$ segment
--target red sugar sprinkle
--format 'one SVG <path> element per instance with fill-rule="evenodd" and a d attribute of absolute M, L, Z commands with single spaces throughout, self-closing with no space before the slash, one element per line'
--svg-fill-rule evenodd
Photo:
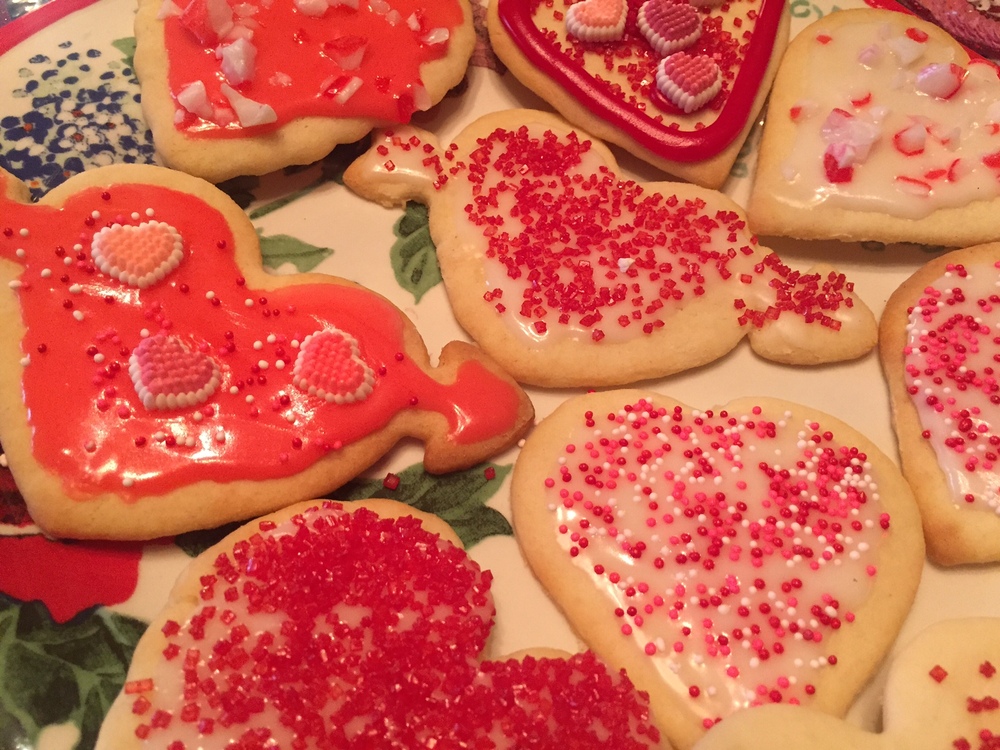
<path fill-rule="evenodd" d="M 939 683 L 943 682 L 943 680 L 947 677 L 948 673 L 944 668 L 939 665 L 935 665 L 928 674 L 934 680 Z"/>
<path fill-rule="evenodd" d="M 394 491 L 399 487 L 401 479 L 398 475 L 390 472 L 386 474 L 383 480 L 383 487 L 389 490 Z"/>

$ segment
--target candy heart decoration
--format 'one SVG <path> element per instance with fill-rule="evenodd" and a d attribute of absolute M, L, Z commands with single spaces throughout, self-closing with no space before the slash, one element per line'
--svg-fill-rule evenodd
<path fill-rule="evenodd" d="M 630 6 L 636 10 L 626 13 L 621 37 L 594 45 L 587 34 L 575 30 L 574 19 L 586 9 L 607 8 L 605 15 L 615 16 L 615 9 L 628 3 L 570 4 L 563 18 L 564 5 L 533 0 L 497 0 L 488 5 L 487 18 L 492 48 L 515 76 L 569 120 L 675 176 L 706 187 L 720 187 L 726 179 L 758 111 L 762 106 L 788 37 L 788 18 L 783 0 L 749 0 L 745 2 L 699 3 L 697 8 L 685 0 L 650 0 Z M 684 44 L 691 53 L 712 57 L 720 67 L 721 86 L 714 107 L 688 112 L 667 105 L 655 89 L 656 69 L 663 55 L 678 51 Z"/>
<path fill-rule="evenodd" d="M 923 565 L 923 545 L 919 519 L 909 488 L 891 461 L 862 436 L 831 417 L 779 401 L 743 400 L 719 410 L 697 411 L 659 395 L 632 391 L 610 391 L 570 399 L 530 435 L 515 465 L 512 492 L 514 531 L 531 567 L 586 643 L 650 694 L 654 716 L 673 744 L 687 748 L 709 727 L 743 708 L 774 702 L 799 703 L 835 713 L 845 711 L 893 641 L 916 591 Z"/>
<path fill-rule="evenodd" d="M 620 39 L 624 31 L 628 8 L 626 0 L 580 0 L 569 7 L 565 16 L 565 20 L 567 32 L 580 40 L 594 42 L 612 41 Z"/>
<path fill-rule="evenodd" d="M 168 605 L 138 644 L 125 686 L 102 727 L 97 748 L 181 747 L 273 747 L 360 748 L 559 747 L 632 750 L 657 746 L 659 732 L 649 721 L 647 698 L 634 690 L 626 676 L 608 669 L 592 655 L 478 662 L 496 614 L 490 593 L 491 576 L 463 553 L 444 524 L 398 503 L 368 501 L 364 504 L 306 506 L 247 525 L 198 558 L 182 576 Z"/>
<path fill-rule="evenodd" d="M 263 270 L 258 235 L 243 210 L 212 185 L 173 170 L 125 165 L 80 174 L 33 204 L 20 183 L 0 169 L 0 326 L 11 334 L 0 338 L 0 359 L 20 365 L 0 372 L 0 437 L 8 464 L 35 522 L 49 535 L 109 539 L 148 539 L 240 520 L 331 491 L 365 470 L 406 436 L 424 441 L 424 466 L 435 474 L 473 466 L 513 443 L 532 421 L 532 407 L 522 389 L 476 347 L 457 341 L 444 347 L 435 366 L 412 323 L 386 299 L 356 284 L 323 274 L 277 276 Z M 180 242 L 185 256 L 161 283 L 122 284 L 122 273 L 142 279 L 162 267 Z"/>
<path fill-rule="evenodd" d="M 657 53 L 664 56 L 691 46 L 701 36 L 701 20 L 696 10 L 690 3 L 673 0 L 648 0 L 640 7 L 637 17 L 637 25 L 642 34 Z"/>
<path fill-rule="evenodd" d="M 178 266 L 183 258 L 183 240 L 174 227 L 159 221 L 152 221 L 134 225 L 113 224 L 98 231 L 91 240 L 91 253 L 96 265 L 101 272 L 131 286 L 144 288 L 161 281 Z"/>
<path fill-rule="evenodd" d="M 443 148 L 431 134 L 411 128 L 383 133 L 345 173 L 345 183 L 364 196 L 392 205 L 410 198 L 428 203 L 439 263 L 452 308 L 462 327 L 520 381 L 550 386 L 622 384 L 668 374 L 709 362 L 731 350 L 744 335 L 761 356 L 788 363 L 808 364 L 856 357 L 874 346 L 876 323 L 845 277 L 826 267 L 803 274 L 790 268 L 757 241 L 738 206 L 722 194 L 681 183 L 637 183 L 621 178 L 613 156 L 603 145 L 550 114 L 526 110 L 510 110 L 479 118 Z"/>
<path fill-rule="evenodd" d="M 192 351 L 180 338 L 163 334 L 156 334 L 141 341 L 129 358 L 129 374 L 141 401 L 147 409 L 181 409 L 203 403 L 216 392 L 221 378 L 220 369 L 213 359 L 201 351 Z"/>
<path fill-rule="evenodd" d="M 656 77 L 657 89 L 670 101 L 685 112 L 691 112 L 701 108 L 713 100 L 721 89 L 721 81 L 719 67 L 712 58 L 704 55 L 691 55 L 685 52 L 677 52 L 662 60 L 657 68 Z"/>
<path fill-rule="evenodd" d="M 768 738 L 765 746 L 790 750 L 941 750 L 991 750 L 1000 742 L 1000 674 L 1000 620 L 983 618 L 946 621 L 933 625 L 907 641 L 893 659 L 885 687 L 882 732 L 865 731 L 854 724 L 796 706 L 769 706 L 745 712 L 719 724 L 696 745 L 697 750 L 760 750 L 762 737 Z"/>
<path fill-rule="evenodd" d="M 298 387 L 331 403 L 352 403 L 365 399 L 372 391 L 375 382 L 374 371 L 361 359 L 357 341 L 338 329 L 319 331 L 309 335 L 302 341 L 293 370 L 293 377 Z"/>

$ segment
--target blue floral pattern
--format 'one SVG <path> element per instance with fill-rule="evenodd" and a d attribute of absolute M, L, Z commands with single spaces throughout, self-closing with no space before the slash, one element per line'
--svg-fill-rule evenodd
<path fill-rule="evenodd" d="M 142 119 L 138 83 L 128 57 L 117 58 L 97 49 L 77 49 L 68 41 L 57 46 L 63 55 L 57 59 L 45 54 L 34 54 L 17 72 L 25 84 L 13 92 L 14 100 L 24 102 L 23 113 L 0 116 L 0 136 L 6 146 L 0 156 L 0 165 L 28 184 L 34 196 L 38 197 L 85 168 L 118 162 L 149 163 L 155 161 L 152 136 Z"/>

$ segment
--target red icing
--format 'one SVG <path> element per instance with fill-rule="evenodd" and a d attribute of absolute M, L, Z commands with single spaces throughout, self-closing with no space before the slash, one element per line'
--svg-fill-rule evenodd
<path fill-rule="evenodd" d="M 201 594 L 186 622 L 169 621 L 160 629 L 166 642 L 159 669 L 133 677 L 125 687 L 139 738 L 152 738 L 159 748 L 187 740 L 191 748 L 199 733 L 238 748 L 279 747 L 352 748 L 565 747 L 634 750 L 657 745 L 659 733 L 650 723 L 647 700 L 624 675 L 614 675 L 590 653 L 568 658 L 476 663 L 492 627 L 491 573 L 481 570 L 463 551 L 425 531 L 414 518 L 382 519 L 366 509 L 345 513 L 339 505 L 327 504 L 279 526 L 262 521 L 257 532 L 217 557 L 211 571 L 200 578 Z"/>
<path fill-rule="evenodd" d="M 325 456 L 384 427 L 398 413 L 415 407 L 445 416 L 449 439 L 458 444 L 474 443 L 507 431 L 517 423 L 517 391 L 473 360 L 461 363 L 456 383 L 445 386 L 430 378 L 404 351 L 402 314 L 383 299 L 361 287 L 306 284 L 272 290 L 249 288 L 234 260 L 234 238 L 222 215 L 196 197 L 155 185 L 123 184 L 105 190 L 94 188 L 70 196 L 62 209 L 4 201 L 0 257 L 24 266 L 17 294 L 27 332 L 20 348 L 30 363 L 23 367 L 23 399 L 27 404 L 35 457 L 78 498 L 109 490 L 130 497 L 158 494 L 198 480 L 263 479 L 295 475 Z M 221 385 L 205 403 L 178 409 L 145 409 L 128 374 L 129 357 L 143 338 L 141 332 L 168 334 L 215 361 L 221 372 Z M 155 219 L 173 225 L 184 239 L 184 259 L 163 281 L 141 290 L 102 275 L 90 261 L 90 237 L 110 223 L 136 224 L 146 220 L 146 208 L 155 208 Z M 337 405 L 308 394 L 291 383 L 297 350 L 292 342 L 334 327 L 356 338 L 361 359 L 374 371 L 374 389 L 360 402 Z"/>
<path fill-rule="evenodd" d="M 761 0 L 759 6 L 748 0 L 746 13 L 741 17 L 743 33 L 737 37 L 723 30 L 718 17 L 708 16 L 704 22 L 702 36 L 687 52 L 715 57 L 722 70 L 724 89 L 711 105 L 719 111 L 713 123 L 694 122 L 688 127 L 663 122 L 663 117 L 656 110 L 672 114 L 678 111 L 655 91 L 655 69 L 659 59 L 634 23 L 637 7 L 631 8 L 624 37 L 614 53 L 606 55 L 609 71 L 624 65 L 635 88 L 633 92 L 624 92 L 585 70 L 580 59 L 585 52 L 605 49 L 605 45 L 595 45 L 569 38 L 567 50 L 553 42 L 552 35 L 538 28 L 534 17 L 541 0 L 497 0 L 500 17 L 507 31 L 526 57 L 543 73 L 583 103 L 588 110 L 617 127 L 646 149 L 663 158 L 679 162 L 703 161 L 719 153 L 738 136 L 752 113 L 754 101 L 770 59 L 784 7 L 782 0 Z M 742 3 L 737 0 L 722 8 L 727 9 Z"/>
<path fill-rule="evenodd" d="M 446 55 L 450 42 L 428 43 L 421 41 L 433 29 L 446 28 L 450 33 L 463 22 L 462 8 L 455 0 L 391 0 L 390 6 L 401 15 L 395 26 L 362 2 L 356 10 L 345 5 L 328 8 L 322 16 L 310 17 L 298 11 L 291 0 L 269 3 L 251 2 L 258 10 L 255 15 L 252 42 L 257 51 L 254 78 L 235 87 L 245 97 L 272 106 L 277 114 L 277 122 L 253 127 L 254 132 L 270 131 L 296 118 L 310 116 L 369 119 L 386 123 L 407 121 L 419 103 L 420 66 Z M 225 82 L 213 43 L 203 44 L 183 23 L 180 15 L 164 19 L 165 42 L 169 61 L 169 88 L 174 96 L 188 84 L 199 80 L 205 83 L 211 103 L 228 109 L 229 105 L 219 86 Z M 177 125 L 190 134 L 225 136 L 244 132 L 237 120 L 224 126 L 178 109 L 187 115 Z M 366 46 L 359 69 L 343 70 L 337 61 L 338 55 L 332 51 L 344 37 L 364 38 Z M 320 91 L 323 83 L 345 77 L 359 76 L 364 83 L 343 105 Z M 289 76 L 288 86 L 270 82 L 277 73 Z M 413 16 L 416 31 L 406 22 Z"/>

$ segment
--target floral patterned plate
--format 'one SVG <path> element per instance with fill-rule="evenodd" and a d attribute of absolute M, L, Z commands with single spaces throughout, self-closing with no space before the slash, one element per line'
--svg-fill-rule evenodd
<path fill-rule="evenodd" d="M 0 467 L 0 750 L 56 750 L 92 747 L 104 713 L 121 686 L 132 649 L 185 563 L 229 529 L 188 534 L 145 544 L 61 543 L 42 537 L 28 516 L 8 472 Z M 133 6 L 129 0 L 56 0 L 0 28 L 0 165 L 28 183 L 36 197 L 83 169 L 114 162 L 156 162 L 155 153 L 140 110 L 138 86 L 131 67 Z M 432 351 L 462 335 L 447 306 L 422 206 L 392 212 L 357 199 L 339 182 L 343 170 L 364 145 L 341 146 L 320 163 L 259 178 L 239 178 L 222 185 L 248 212 L 260 233 L 265 264 L 276 272 L 330 271 L 357 281 L 386 295 L 415 321 Z M 493 570 L 499 620 L 490 646 L 497 655 L 531 646 L 579 647 L 577 639 L 524 565 L 510 531 L 507 481 L 515 451 L 463 473 L 435 479 L 423 474 L 416 446 L 402 445 L 365 476 L 334 494 L 340 499 L 387 495 L 440 515 L 458 530 L 476 559 Z M 686 403 L 706 407 L 744 395 L 774 396 L 810 404 L 857 426 L 891 455 L 895 452 L 885 387 L 875 355 L 850 363 L 806 371 L 766 363 L 742 347 L 713 366 L 651 386 Z M 482 29 L 482 7 L 477 7 L 481 41 L 465 82 L 419 124 L 447 138 L 481 113 L 509 107 L 545 107 L 510 76 L 491 54 Z M 889 293 L 926 258 L 926 249 L 775 242 L 775 248 L 804 267 L 837 251 L 836 265 L 853 277 L 866 302 L 878 313 Z M 927 623 L 949 616 L 1000 614 L 999 572 L 991 568 L 943 571 L 929 566 L 903 640 Z M 878 723 L 881 676 L 857 703 L 851 719 L 870 728 Z M 757 136 L 753 133 L 726 189 L 739 200 L 745 194 Z M 834 7 L 828 1 L 792 0 L 789 9 L 796 29 Z M 539 417 L 549 413 L 568 393 L 531 390 Z M 624 172 L 635 179 L 657 179 L 656 171 L 619 152 Z M 394 490 L 383 479 L 390 473 L 401 479 Z"/>

